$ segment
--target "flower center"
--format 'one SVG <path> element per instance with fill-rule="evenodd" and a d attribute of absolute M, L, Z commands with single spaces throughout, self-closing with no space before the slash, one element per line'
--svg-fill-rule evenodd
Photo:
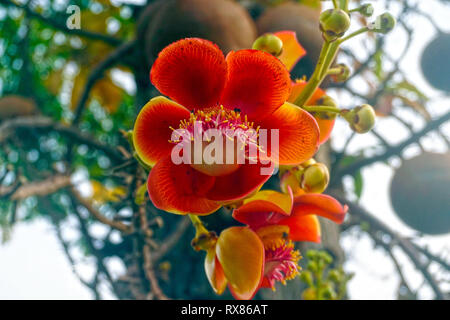
<path fill-rule="evenodd" d="M 287 237 L 289 230 L 288 226 L 275 225 L 260 228 L 257 232 L 263 242 L 265 250 L 265 261 L 264 276 L 270 286 L 275 290 L 275 282 L 280 282 L 285 284 L 287 280 L 294 279 L 299 273 L 300 268 L 298 265 L 301 256 L 298 250 L 294 250 L 294 245 Z"/>
<path fill-rule="evenodd" d="M 242 116 L 239 110 L 229 110 L 221 106 L 211 108 L 193 111 L 188 119 L 181 120 L 178 129 L 171 128 L 176 133 L 170 142 L 177 144 L 183 142 L 189 144 L 190 154 L 190 165 L 195 169 L 210 176 L 220 176 L 229 174 L 237 170 L 248 159 L 256 158 L 256 152 L 258 149 L 257 139 L 259 128 L 254 129 L 254 123 L 249 121 L 246 115 Z"/>

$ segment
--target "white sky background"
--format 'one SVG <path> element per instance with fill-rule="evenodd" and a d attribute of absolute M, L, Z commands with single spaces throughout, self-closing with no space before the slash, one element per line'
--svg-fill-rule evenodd
<path fill-rule="evenodd" d="M 14 228 L 11 240 L 0 247 L 0 299 L 92 299 L 90 292 L 83 286 L 74 275 L 54 232 L 53 227 L 42 219 L 38 219 L 30 223 L 18 223 Z M 382 250 L 374 250 L 372 241 L 367 237 L 343 236 L 342 245 L 346 251 L 348 260 L 345 264 L 345 270 L 356 274 L 349 284 L 349 294 L 351 299 L 395 299 L 399 281 L 392 262 Z M 413 231 L 404 225 L 394 214 L 391 207 L 388 192 L 393 170 L 385 164 L 375 164 L 363 170 L 364 186 L 361 204 L 400 233 L 406 235 L 414 235 Z M 420 71 L 419 60 L 420 54 L 425 46 L 433 37 L 434 30 L 426 19 L 415 16 L 406 22 L 415 28 L 413 45 L 402 61 L 402 69 L 408 71 L 409 80 L 431 97 L 439 97 L 443 94 L 434 90 L 425 82 Z M 419 0 L 420 9 L 430 14 L 441 29 L 449 33 L 450 5 L 444 6 L 434 0 Z M 408 133 L 398 124 L 394 124 L 390 119 L 378 119 L 377 129 L 389 142 L 396 143 L 405 138 Z M 446 236 L 428 236 L 423 238 L 422 243 L 429 245 L 432 251 L 450 257 L 450 235 Z M 420 287 L 423 282 L 421 275 L 414 270 L 407 258 L 399 254 L 400 260 L 405 269 L 407 278 L 410 282 L 412 289 Z M 338 122 L 333 133 L 333 145 L 339 149 L 351 133 L 350 129 L 342 122 Z M 404 41 L 404 34 L 398 29 L 387 36 L 388 51 L 398 54 Z M 369 134 L 359 136 L 349 145 L 348 152 L 355 153 L 363 147 L 377 141 Z M 430 113 L 435 116 L 445 113 L 450 107 L 449 98 L 434 101 L 429 106 Z M 437 139 L 423 138 L 424 146 L 427 150 L 443 151 L 443 144 Z M 89 278 L 92 272 L 88 261 L 83 261 L 76 266 L 79 273 Z M 348 45 L 357 50 L 356 54 L 363 57 L 366 51 L 360 46 L 362 37 L 348 41 Z M 406 110 L 401 113 L 418 129 L 423 126 L 423 122 Z M 418 298 L 427 299 L 432 298 L 432 293 L 425 284 Z M 122 268 L 118 261 L 110 261 L 114 266 L 114 275 L 120 275 Z M 375 14 L 382 14 L 382 6 L 376 1 L 369 1 L 375 6 Z M 417 148 L 411 147 L 404 154 L 410 157 L 417 153 Z M 350 104 L 347 96 L 335 96 L 340 101 Z M 113 298 L 107 289 L 103 289 L 103 298 Z M 400 162 L 395 158 L 391 163 L 397 167 Z M 450 132 L 450 127 L 447 123 L 446 132 Z M 103 231 L 98 227 L 98 232 Z"/>

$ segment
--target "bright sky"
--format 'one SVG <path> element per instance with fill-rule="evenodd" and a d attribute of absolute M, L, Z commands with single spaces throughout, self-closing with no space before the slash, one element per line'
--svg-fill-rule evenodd
<path fill-rule="evenodd" d="M 55 235 L 52 226 L 41 219 L 30 223 L 19 223 L 14 228 L 11 240 L 0 247 L 0 299 L 90 299 L 91 295 L 74 276 Z M 399 282 L 390 259 L 380 250 L 375 250 L 368 237 L 343 236 L 342 243 L 348 259 L 345 265 L 345 270 L 356 274 L 349 284 L 349 294 L 351 299 L 394 299 Z M 402 234 L 410 235 L 414 232 L 402 224 L 392 211 L 388 194 L 390 180 L 394 171 L 386 164 L 377 164 L 363 170 L 363 174 L 365 183 L 361 200 L 361 204 Z M 408 23 L 418 26 L 414 34 L 413 46 L 405 56 L 401 68 L 408 71 L 411 81 L 432 97 L 442 96 L 426 83 L 421 74 L 418 61 L 424 46 L 434 36 L 432 27 L 425 19 L 415 18 Z M 434 0 L 420 1 L 420 8 L 435 18 L 435 22 L 444 30 L 449 31 L 450 6 L 445 7 Z M 387 119 L 380 119 L 377 124 L 378 131 L 389 141 L 393 143 L 399 142 L 406 136 L 406 132 L 398 125 Z M 450 257 L 450 235 L 445 236 L 425 237 L 422 242 L 428 244 L 433 251 L 445 256 Z M 411 266 L 406 257 L 400 256 L 413 289 L 421 286 L 423 282 L 421 276 Z M 404 34 L 400 30 L 392 32 L 387 38 L 389 50 L 394 54 L 400 52 Z M 345 124 L 339 122 L 333 134 L 335 147 L 340 147 L 351 133 Z M 430 105 L 429 111 L 434 115 L 442 114 L 450 108 L 450 99 L 434 100 Z M 349 152 L 355 152 L 363 146 L 377 142 L 370 134 L 357 137 L 349 147 Z M 423 139 L 424 144 L 427 150 L 443 150 L 443 145 L 437 140 Z M 81 274 L 88 277 L 92 272 L 89 266 L 89 260 L 76 266 Z M 408 112 L 404 112 L 405 117 L 413 122 L 416 129 L 424 125 Z M 432 292 L 425 286 L 420 297 L 425 299 L 432 298 Z M 117 261 L 112 261 L 116 275 L 120 274 L 122 268 Z M 381 5 L 375 1 L 371 1 L 374 5 L 376 14 L 382 14 Z M 418 151 L 411 147 L 405 153 L 409 158 Z M 104 289 L 105 298 L 112 298 L 107 289 Z M 354 39 L 349 45 L 357 45 L 358 40 Z M 339 101 L 345 101 L 346 96 L 339 96 Z M 398 167 L 399 161 L 394 160 L 392 164 Z M 445 131 L 450 133 L 450 126 L 446 125 Z"/>

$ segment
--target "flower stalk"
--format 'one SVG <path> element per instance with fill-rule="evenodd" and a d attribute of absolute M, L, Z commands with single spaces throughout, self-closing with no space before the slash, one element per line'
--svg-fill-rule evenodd
<path fill-rule="evenodd" d="M 197 251 L 202 250 L 208 251 L 210 249 L 214 247 L 217 241 L 217 236 L 215 232 L 211 232 L 207 230 L 198 216 L 189 213 L 189 217 L 196 231 L 195 237 L 191 242 L 192 247 Z"/>
<path fill-rule="evenodd" d="M 317 105 L 313 106 L 303 106 L 302 108 L 309 112 L 329 112 L 339 114 L 341 113 L 341 109 L 335 107 L 323 105 Z"/>

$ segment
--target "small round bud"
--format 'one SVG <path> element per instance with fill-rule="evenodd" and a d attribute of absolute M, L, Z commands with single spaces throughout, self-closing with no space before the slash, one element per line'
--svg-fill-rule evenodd
<path fill-rule="evenodd" d="M 320 251 L 319 253 L 319 257 L 327 264 L 331 264 L 333 261 L 333 259 L 331 255 L 325 251 Z"/>
<path fill-rule="evenodd" d="M 365 133 L 371 130 L 375 123 L 376 115 L 374 110 L 371 105 L 366 104 L 357 107 L 351 110 L 343 110 L 342 114 L 346 121 L 349 123 L 352 130 L 358 133 Z"/>
<path fill-rule="evenodd" d="M 344 10 L 340 9 L 328 9 L 321 13 L 320 18 L 320 28 L 323 33 L 323 37 L 328 41 L 333 41 L 340 37 L 347 31 L 350 26 L 350 18 L 348 14 Z"/>
<path fill-rule="evenodd" d="M 310 159 L 300 164 L 302 165 L 299 165 L 303 168 L 305 168 L 311 165 L 316 163 L 316 161 L 312 158 L 310 158 Z"/>
<path fill-rule="evenodd" d="M 317 102 L 318 105 L 329 106 L 337 108 L 338 106 L 337 102 L 331 97 L 327 95 L 323 95 Z"/>
<path fill-rule="evenodd" d="M 308 271 L 303 271 L 300 275 L 300 279 L 304 282 L 310 286 L 314 285 L 313 284 L 313 277 L 311 272 L 307 270 Z"/>
<path fill-rule="evenodd" d="M 323 95 L 316 103 L 317 105 L 324 106 L 328 106 L 336 108 L 338 108 L 338 105 L 334 99 L 327 95 Z M 321 112 L 314 112 L 312 113 L 316 119 L 331 120 L 335 119 L 335 118 L 338 114 L 333 112 L 319 111 Z"/>
<path fill-rule="evenodd" d="M 304 169 L 301 175 L 300 180 L 300 185 L 303 190 L 308 193 L 321 193 L 325 190 L 328 185 L 329 179 L 329 173 L 328 169 L 324 164 L 320 163 L 316 163 Z"/>
<path fill-rule="evenodd" d="M 282 40 L 278 37 L 271 33 L 267 33 L 257 38 L 254 42 L 252 48 L 256 50 L 259 50 L 267 52 L 275 56 L 279 56 L 281 53 L 283 48 L 283 44 Z"/>
<path fill-rule="evenodd" d="M 331 77 L 334 82 L 342 82 L 346 81 L 349 77 L 351 73 L 350 68 L 346 65 L 341 63 L 334 67 L 335 69 L 339 69 L 339 73 L 335 74 L 332 74 Z"/>
<path fill-rule="evenodd" d="M 389 32 L 395 27 L 396 21 L 396 20 L 391 14 L 387 12 L 377 17 L 375 21 L 369 26 L 369 29 L 374 32 L 385 34 Z"/>
<path fill-rule="evenodd" d="M 374 12 L 374 8 L 373 8 L 372 4 L 365 4 L 358 8 L 358 12 L 364 16 L 366 17 L 370 17 L 372 16 Z"/>
<path fill-rule="evenodd" d="M 330 270 L 328 275 L 330 280 L 336 282 L 340 282 L 342 280 L 341 273 L 337 270 Z"/>
<path fill-rule="evenodd" d="M 318 251 L 316 250 L 311 250 L 313 249 L 309 250 L 308 250 L 306 254 L 306 258 L 311 260 L 316 258 L 318 255 Z"/>
<path fill-rule="evenodd" d="M 313 272 L 313 273 L 318 271 L 319 270 L 318 265 L 316 261 L 312 261 L 312 260 L 307 263 L 307 269 L 312 272 Z"/>
<path fill-rule="evenodd" d="M 316 289 L 312 288 L 308 288 L 304 290 L 302 294 L 302 298 L 305 300 L 317 300 L 317 293 Z"/>
<path fill-rule="evenodd" d="M 321 294 L 322 292 L 322 298 L 326 300 L 334 300 L 336 298 L 336 294 L 332 287 L 330 285 L 326 285 L 324 289 L 323 287 Z"/>

